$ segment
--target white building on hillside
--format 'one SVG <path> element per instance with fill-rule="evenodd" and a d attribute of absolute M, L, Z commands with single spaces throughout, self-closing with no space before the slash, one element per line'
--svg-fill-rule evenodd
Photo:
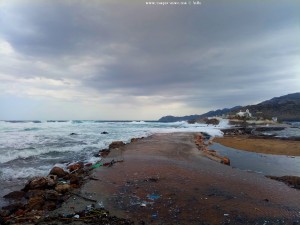
<path fill-rule="evenodd" d="M 245 118 L 251 118 L 252 116 L 252 115 L 248 109 L 244 112 L 241 111 L 236 114 L 237 116 Z"/>

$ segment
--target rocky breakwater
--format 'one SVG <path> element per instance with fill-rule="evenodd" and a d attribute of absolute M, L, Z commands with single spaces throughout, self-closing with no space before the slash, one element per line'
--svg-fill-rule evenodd
<path fill-rule="evenodd" d="M 8 224 L 30 222 L 34 222 L 41 218 L 46 211 L 51 211 L 59 207 L 67 199 L 72 195 L 72 190 L 79 187 L 84 182 L 84 178 L 88 176 L 91 167 L 80 162 L 78 163 L 72 164 L 67 167 L 68 171 L 66 171 L 59 167 L 53 167 L 48 176 L 42 177 L 34 177 L 28 181 L 23 189 L 19 191 L 14 191 L 4 196 L 10 203 L 8 206 L 3 207 L 0 212 L 1 224 Z"/>
<path fill-rule="evenodd" d="M 109 167 L 118 162 L 123 162 L 123 160 L 117 160 L 109 158 L 105 159 L 111 152 L 113 150 L 119 149 L 126 144 L 121 141 L 115 141 L 110 144 L 108 149 L 101 149 L 95 156 L 101 157 L 95 164 L 89 163 L 85 164 L 82 162 L 73 163 L 67 166 L 67 170 L 56 166 L 52 168 L 48 175 L 44 177 L 35 177 L 30 179 L 22 190 L 18 191 L 14 191 L 4 196 L 3 197 L 9 201 L 9 205 L 3 207 L 0 211 L 0 224 L 27 224 L 45 222 L 48 218 L 44 218 L 45 214 L 58 208 L 68 199 L 72 196 L 77 196 L 89 201 L 94 202 L 94 200 L 86 198 L 75 193 L 75 190 L 81 186 L 87 179 L 93 179 L 90 175 L 92 170 L 102 166 Z M 113 224 L 131 224 L 127 220 L 123 220 L 115 217 L 111 217 L 107 216 L 109 213 L 103 209 L 100 214 L 95 215 L 98 220 L 101 216 L 101 221 L 110 222 Z M 140 138 L 133 138 L 130 142 L 137 142 Z M 55 220 L 67 219 L 58 217 L 51 219 Z M 69 222 L 73 221 L 69 218 L 67 218 Z M 88 213 L 91 212 L 84 212 L 92 218 Z"/>
<path fill-rule="evenodd" d="M 227 157 L 222 156 L 218 155 L 216 151 L 215 150 L 211 150 L 207 147 L 212 143 L 212 141 L 209 136 L 205 136 L 202 134 L 196 134 L 194 138 L 195 138 L 195 143 L 200 151 L 202 151 L 205 156 L 210 159 L 221 163 L 226 165 L 230 165 L 230 159 Z"/>

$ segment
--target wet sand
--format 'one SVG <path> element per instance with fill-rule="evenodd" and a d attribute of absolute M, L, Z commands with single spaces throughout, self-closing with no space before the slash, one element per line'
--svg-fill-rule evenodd
<path fill-rule="evenodd" d="M 250 137 L 246 135 L 240 135 L 238 136 L 233 136 L 217 137 L 213 139 L 213 141 L 228 147 L 239 149 L 252 152 L 268 154 L 283 155 L 296 156 L 300 156 L 300 141 L 285 140 L 275 139 L 264 139 L 260 138 Z"/>
<path fill-rule="evenodd" d="M 97 205 L 102 205 L 113 215 L 133 220 L 137 224 L 294 224 L 300 224 L 300 192 L 280 182 L 269 179 L 261 175 L 238 170 L 211 160 L 205 157 L 198 149 L 194 142 L 194 133 L 174 133 L 172 134 L 157 134 L 127 145 L 113 152 L 106 160 L 123 158 L 124 162 L 117 163 L 110 167 L 103 167 L 95 170 L 93 177 L 97 179 L 87 182 L 77 194 L 97 201 Z M 67 214 L 83 209 L 88 205 L 94 203 L 79 197 L 74 197 L 65 202 L 62 207 L 53 213 Z"/>

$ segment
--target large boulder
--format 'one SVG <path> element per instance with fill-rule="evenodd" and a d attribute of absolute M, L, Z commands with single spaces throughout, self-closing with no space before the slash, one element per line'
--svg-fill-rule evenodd
<path fill-rule="evenodd" d="M 121 147 L 125 145 L 125 143 L 121 141 L 116 141 L 112 142 L 109 146 L 109 149 L 113 149 Z"/>
<path fill-rule="evenodd" d="M 54 190 L 45 190 L 44 197 L 47 201 L 48 200 L 57 201 L 61 199 L 62 195 L 56 191 Z"/>
<path fill-rule="evenodd" d="M 84 168 L 84 163 L 82 162 L 77 162 L 77 163 L 70 165 L 67 167 L 70 172 L 73 172 L 78 170 Z"/>
<path fill-rule="evenodd" d="M 56 182 L 52 179 L 49 177 L 35 177 L 28 181 L 24 188 L 21 190 L 26 191 L 36 189 L 42 189 L 51 188 L 55 186 Z"/>
<path fill-rule="evenodd" d="M 56 166 L 52 168 L 49 174 L 51 175 L 55 175 L 59 178 L 61 178 L 68 174 L 67 172 L 62 169 L 63 168 L 57 167 Z"/>
<path fill-rule="evenodd" d="M 68 192 L 71 188 L 72 187 L 68 184 L 58 184 L 57 186 L 56 184 L 55 190 L 60 193 L 64 193 Z"/>
<path fill-rule="evenodd" d="M 28 202 L 27 206 L 26 207 L 27 210 L 39 210 L 43 209 L 43 207 L 45 203 L 45 201 L 43 197 L 33 197 L 29 199 Z"/>
<path fill-rule="evenodd" d="M 15 200 L 19 200 L 23 198 L 24 196 L 25 198 L 25 192 L 23 191 L 12 191 L 14 192 L 10 192 L 9 194 L 3 196 L 3 198 L 5 198 Z"/>
<path fill-rule="evenodd" d="M 79 185 L 80 183 L 80 179 L 77 175 L 73 174 L 71 174 L 70 177 L 70 182 L 71 186 L 73 184 Z"/>

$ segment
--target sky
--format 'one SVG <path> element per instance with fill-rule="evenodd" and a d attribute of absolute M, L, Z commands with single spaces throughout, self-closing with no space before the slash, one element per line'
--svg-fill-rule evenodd
<path fill-rule="evenodd" d="M 180 5 L 173 5 L 174 1 L 152 1 L 153 3 L 143 0 L 0 0 L 0 120 L 94 119 L 101 120 L 155 120 L 166 115 L 179 116 L 204 113 L 208 111 L 241 105 L 256 104 L 267 99 L 300 91 L 300 0 L 225 0 L 177 1 Z"/>

